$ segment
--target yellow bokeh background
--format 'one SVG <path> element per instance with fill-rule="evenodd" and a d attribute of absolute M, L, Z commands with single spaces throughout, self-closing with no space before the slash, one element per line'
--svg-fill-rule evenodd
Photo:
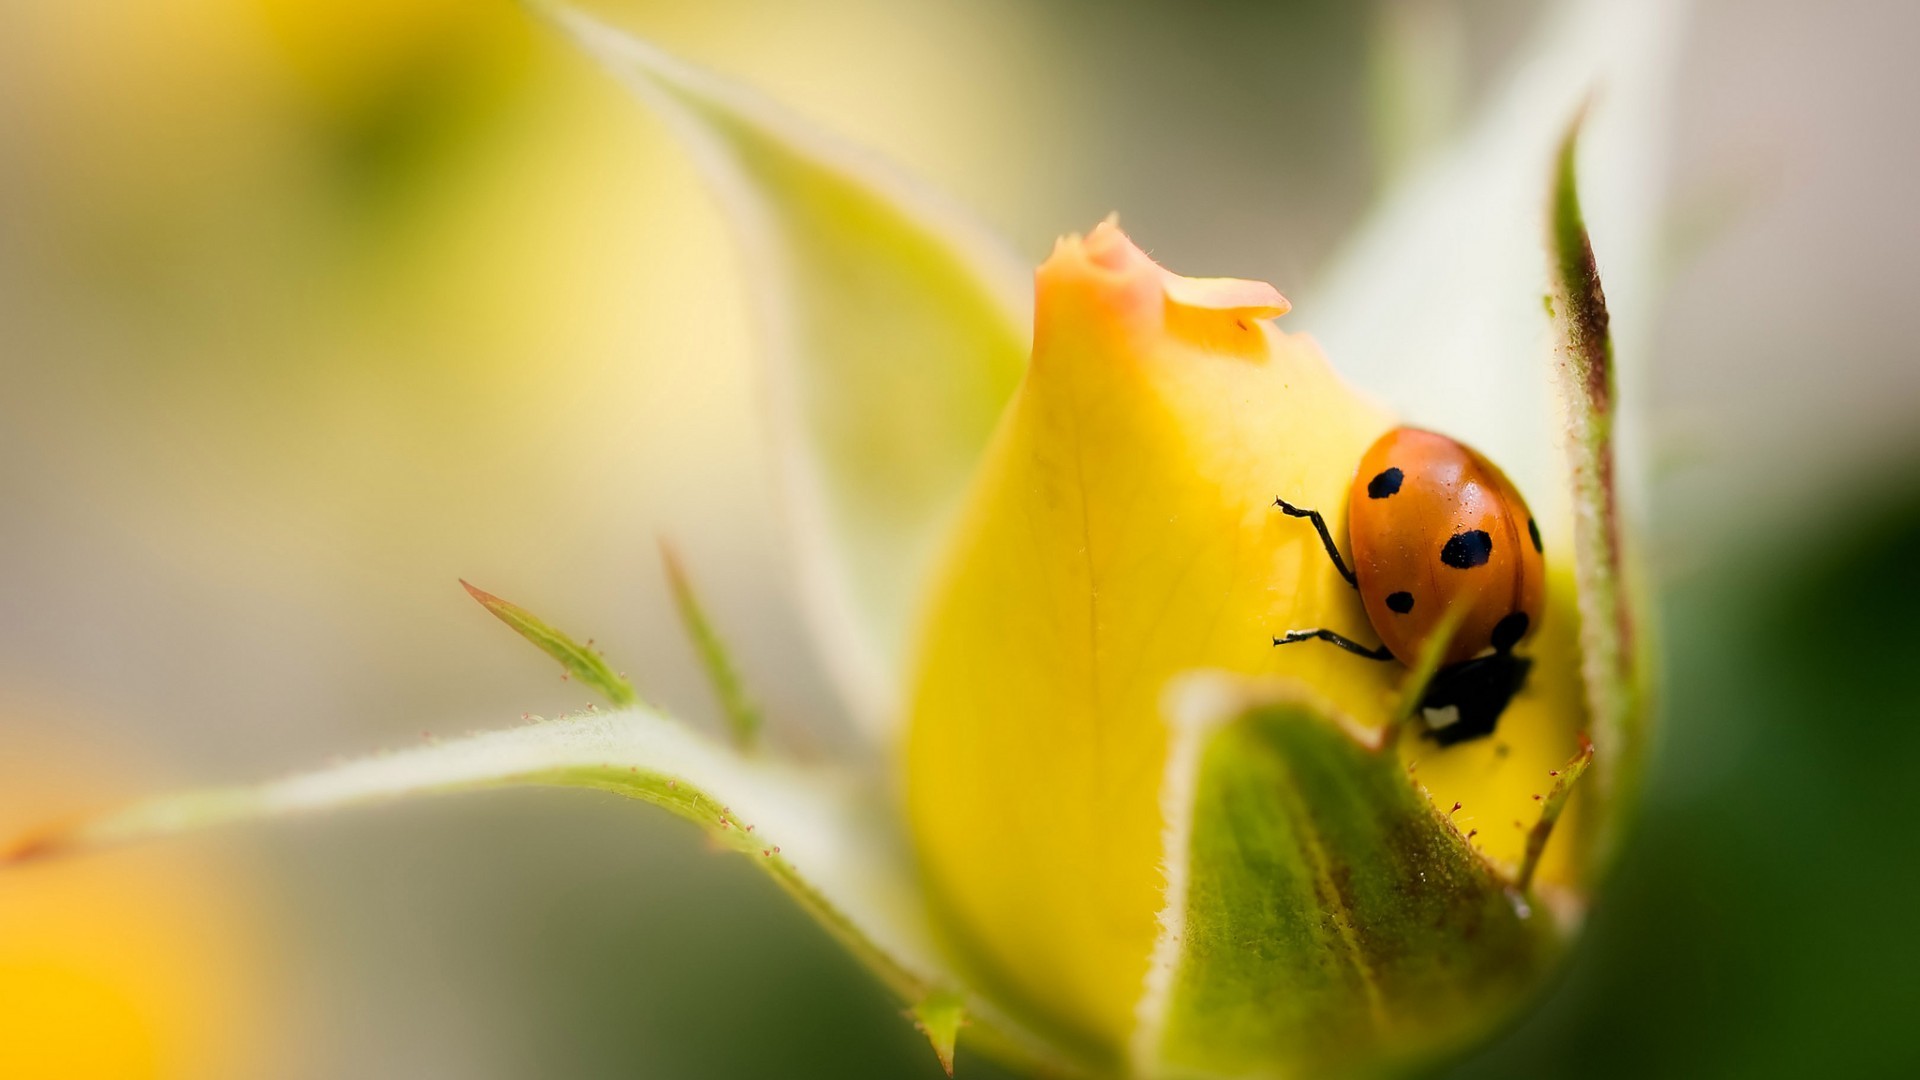
<path fill-rule="evenodd" d="M 22 1080 L 97 1080 L 241 1077 L 264 1074 L 281 1009 L 260 882 L 236 859 L 189 844 L 179 849 L 112 852 L 93 859 L 30 865 L 10 871 L 0 886 L 0 1076 Z M 127 789 L 180 781 L 115 747 L 73 738 L 71 701 L 0 701 L 9 752 L 0 759 L 0 828 L 10 835 L 45 821 L 50 813 L 88 811 Z"/>

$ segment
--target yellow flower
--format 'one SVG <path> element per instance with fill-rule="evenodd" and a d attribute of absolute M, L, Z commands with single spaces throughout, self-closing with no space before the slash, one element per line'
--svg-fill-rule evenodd
<path fill-rule="evenodd" d="M 1109 222 L 1060 243 L 1038 272 L 1029 316 L 1020 266 L 931 197 L 751 95 L 583 15 L 560 9 L 552 19 L 670 121 L 693 147 L 747 241 L 767 335 L 766 368 L 804 602 L 849 710 L 896 776 L 808 768 L 759 745 L 759 716 L 679 562 L 669 559 L 673 590 L 734 727 L 731 748 L 663 717 L 598 655 L 515 605 L 473 589 L 483 604 L 617 707 L 334 767 L 274 784 L 187 793 L 25 839 L 16 860 L 228 820 L 510 783 L 598 787 L 664 806 L 761 865 L 900 994 L 950 1070 L 960 1027 L 981 1049 L 1046 1074 L 1150 1077 L 1368 1074 L 1430 1060 L 1489 1030 L 1534 992 L 1572 937 L 1630 791 L 1645 706 L 1614 439 L 1614 346 L 1576 185 L 1577 106 L 1596 78 L 1624 73 L 1672 28 L 1661 0 L 1579 0 L 1546 38 L 1540 67 L 1463 147 L 1391 202 L 1330 295 L 1303 306 L 1328 345 L 1275 324 L 1290 306 L 1271 285 L 1170 274 Z M 1309 527 L 1272 509 L 1275 497 L 1324 509 L 1335 524 L 1362 451 L 1403 421 L 1443 429 L 1492 453 L 1528 494 L 1546 540 L 1549 577 L 1545 623 L 1525 644 L 1534 673 L 1492 737 L 1442 750 L 1409 718 L 1439 654 L 1406 668 L 1323 648 L 1273 649 L 1276 632 L 1329 625 L 1360 633 L 1366 616 Z M 1433 355 L 1458 362 L 1431 393 L 1409 394 Z M 1571 437 L 1556 441 L 1546 403 L 1558 384 Z M 1643 134 L 1602 112 L 1596 141 Z M 1535 347 L 1551 325 L 1562 348 Z"/>

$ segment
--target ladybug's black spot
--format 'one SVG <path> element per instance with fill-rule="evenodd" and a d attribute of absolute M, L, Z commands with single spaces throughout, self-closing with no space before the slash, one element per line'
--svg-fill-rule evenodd
<path fill-rule="evenodd" d="M 1402 470 L 1396 467 L 1391 467 L 1378 474 L 1369 481 L 1367 489 L 1370 499 L 1384 499 L 1400 492 L 1403 480 Z"/>
<path fill-rule="evenodd" d="M 1455 534 L 1445 543 L 1440 556 L 1442 562 L 1451 567 L 1464 570 L 1482 566 L 1488 562 L 1492 551 L 1491 539 L 1487 532 L 1476 529 Z"/>
<path fill-rule="evenodd" d="M 1491 636 L 1491 643 L 1498 652 L 1508 652 L 1524 637 L 1530 627 L 1530 619 L 1524 612 L 1514 611 L 1502 618 L 1493 629 Z"/>
<path fill-rule="evenodd" d="M 1406 614 L 1412 610 L 1415 602 L 1412 593 L 1404 591 L 1390 593 L 1385 599 L 1385 603 L 1390 610 L 1398 614 Z"/>
<path fill-rule="evenodd" d="M 1543 547 L 1541 537 L 1535 520 L 1530 517 L 1528 523 L 1528 530 L 1531 541 L 1537 553 L 1543 553 Z"/>

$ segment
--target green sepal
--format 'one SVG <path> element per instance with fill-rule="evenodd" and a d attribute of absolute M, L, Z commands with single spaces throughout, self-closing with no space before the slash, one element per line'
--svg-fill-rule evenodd
<path fill-rule="evenodd" d="M 1646 754 L 1649 654 L 1646 632 L 1636 614 L 1636 592 L 1627 555 L 1615 436 L 1618 392 L 1609 310 L 1580 200 L 1578 156 L 1584 109 L 1568 124 L 1555 157 L 1548 219 L 1550 280 L 1547 308 L 1557 337 L 1557 376 L 1566 415 L 1566 455 L 1572 478 L 1574 565 L 1579 598 L 1582 669 L 1596 755 L 1594 795 L 1606 804 L 1605 830 L 1597 846 L 1596 859 L 1603 864 L 1616 848 Z"/>
<path fill-rule="evenodd" d="M 756 313 L 774 459 L 804 614 L 856 721 L 877 738 L 888 736 L 898 718 L 899 680 L 922 586 L 940 550 L 952 515 L 1025 366 L 1030 323 L 1030 268 L 936 194 L 761 97 L 574 7 L 527 1 L 620 80 L 687 146 L 741 243 L 744 275 Z"/>
<path fill-rule="evenodd" d="M 581 644 L 522 607 L 482 590 L 462 579 L 461 586 L 490 612 L 524 638 L 561 663 L 569 677 L 599 694 L 616 708 L 641 704 L 641 699 L 630 682 L 607 665 L 604 659 L 589 646 Z"/>
<path fill-rule="evenodd" d="M 967 1015 L 965 1000 L 960 994 L 941 990 L 915 1003 L 909 1011 L 917 1028 L 927 1037 L 947 1075 L 953 1077 L 957 1039 L 960 1028 L 966 1023 Z"/>
<path fill-rule="evenodd" d="M 1551 967 L 1566 934 L 1553 909 L 1480 856 L 1416 783 L 1382 732 L 1359 730 L 1292 684 L 1208 674 L 1188 677 L 1174 690 L 1175 740 L 1166 789 L 1168 905 L 1140 1013 L 1133 1071 L 1149 1077 L 1342 1076 L 1423 1061 L 1469 1041 L 1505 1018 Z"/>
<path fill-rule="evenodd" d="M 1531 888 L 1534 876 L 1544 855 L 1548 843 L 1578 783 L 1594 760 L 1595 753 L 1592 741 L 1583 739 L 1582 747 L 1571 760 L 1560 769 L 1553 771 L 1554 783 L 1542 800 L 1541 815 L 1529 830 L 1520 868 L 1514 878 L 1516 887 L 1523 892 Z"/>
<path fill-rule="evenodd" d="M 765 718 L 757 703 L 752 699 L 724 641 L 719 635 L 698 596 L 677 551 L 663 539 L 659 545 L 666 575 L 677 612 L 720 704 L 735 745 L 744 751 L 757 749 Z"/>

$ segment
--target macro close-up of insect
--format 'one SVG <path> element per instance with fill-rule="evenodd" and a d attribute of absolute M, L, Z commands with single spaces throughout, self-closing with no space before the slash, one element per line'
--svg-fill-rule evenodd
<path fill-rule="evenodd" d="M 1906 299 L 1919 275 L 1918 3 L 1883 0 L 914 0 L 46 0 L 0 5 L 0 1080 L 627 1080 L 1620 1080 L 1920 1076 L 1920 926 L 1920 821 L 1905 808 L 1920 747 L 1920 381 Z"/>
<path fill-rule="evenodd" d="M 1419 704 L 1428 737 L 1445 746 L 1491 734 L 1513 696 L 1521 691 L 1532 663 L 1514 650 L 1539 625 L 1544 601 L 1544 551 L 1538 527 L 1520 493 L 1499 468 L 1471 448 L 1444 435 L 1402 426 L 1385 433 L 1362 457 L 1351 485 L 1348 514 L 1351 566 L 1342 556 L 1321 512 L 1276 499 L 1275 505 L 1288 516 L 1306 518 L 1316 530 L 1336 570 L 1357 591 L 1368 620 L 1383 644 L 1371 648 L 1330 628 L 1292 629 L 1272 639 L 1275 646 L 1320 640 L 1370 660 L 1416 665 L 1426 647 L 1441 648 L 1440 666 L 1422 692 Z"/>

